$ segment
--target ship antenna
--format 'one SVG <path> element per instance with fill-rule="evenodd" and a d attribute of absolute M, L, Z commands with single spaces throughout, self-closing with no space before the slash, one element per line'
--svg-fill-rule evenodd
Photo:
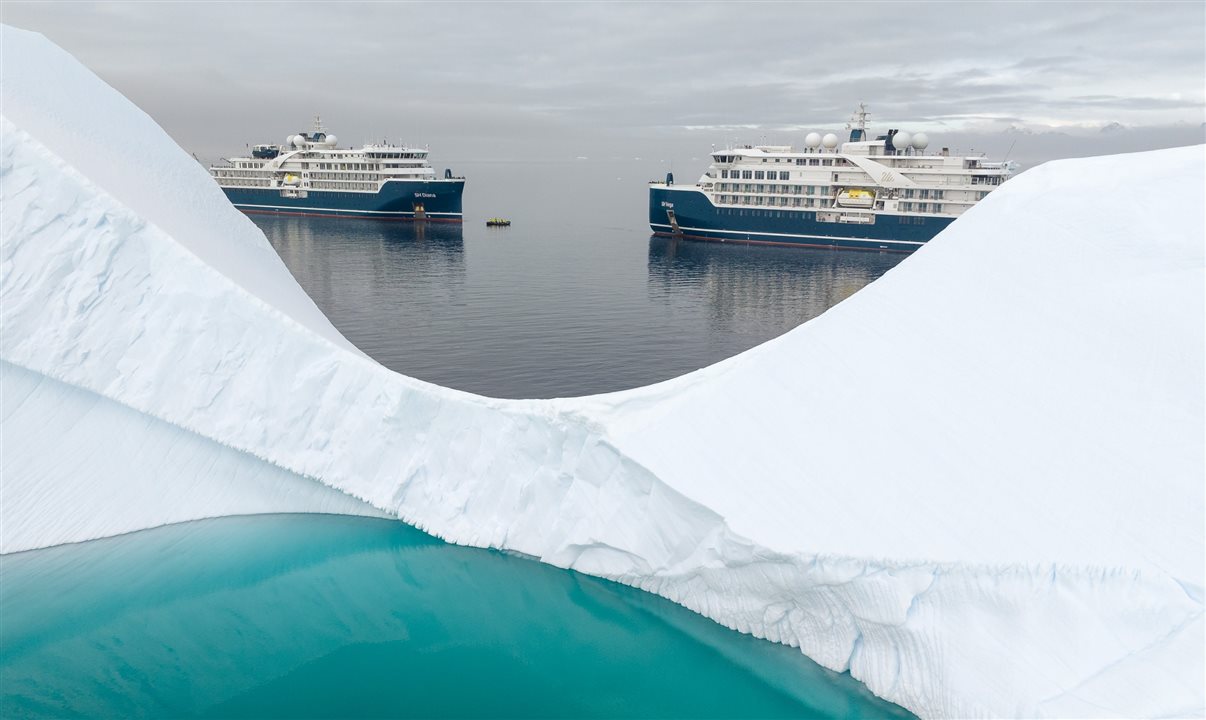
<path fill-rule="evenodd" d="M 1013 149 L 1017 142 L 1017 138 L 1015 137 L 1009 148 L 1006 153 L 1002 161 L 1003 162 L 1007 161 L 1009 156 L 1012 152 Z"/>
<path fill-rule="evenodd" d="M 324 132 L 325 130 L 321 121 L 321 117 L 317 113 L 314 117 L 314 133 Z"/>

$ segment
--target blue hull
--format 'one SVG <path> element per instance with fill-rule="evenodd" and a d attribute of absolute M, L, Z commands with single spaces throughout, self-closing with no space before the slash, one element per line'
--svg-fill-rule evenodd
<path fill-rule="evenodd" d="M 914 216 L 880 215 L 870 224 L 818 221 L 816 208 L 762 207 L 758 206 L 718 207 L 701 191 L 693 187 L 651 186 L 649 190 L 649 222 L 654 234 L 717 241 L 775 245 L 825 247 L 913 252 L 951 223 L 953 218 Z M 678 227 L 676 232 L 670 216 L 671 209 Z"/>
<path fill-rule="evenodd" d="M 462 222 L 462 196 L 465 180 L 458 179 L 425 181 L 395 180 L 386 181 L 379 193 L 321 190 L 309 189 L 307 197 L 299 198 L 283 197 L 281 188 L 222 188 L 234 206 L 245 212 L 290 215 L 351 217 L 368 219 L 413 220 L 418 217 L 433 221 Z"/>

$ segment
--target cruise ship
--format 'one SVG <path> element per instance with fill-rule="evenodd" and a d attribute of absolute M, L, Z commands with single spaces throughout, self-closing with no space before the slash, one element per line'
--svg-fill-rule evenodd
<path fill-rule="evenodd" d="M 847 126 L 849 140 L 840 144 L 837 134 L 808 133 L 800 151 L 790 146 L 746 146 L 713 151 L 711 165 L 696 185 L 675 186 L 672 173 L 663 181 L 649 183 L 649 222 L 654 234 L 697 239 L 747 243 L 865 249 L 913 252 L 1009 178 L 1016 166 L 1010 162 L 989 162 L 982 157 L 952 156 L 946 147 L 937 153 L 926 153 L 929 137 L 892 128 L 872 140 L 867 131 L 868 112 L 862 104 Z"/>
<path fill-rule="evenodd" d="M 462 196 L 465 180 L 447 170 L 440 179 L 428 163 L 428 150 L 388 144 L 367 144 L 358 149 L 338 149 L 336 136 L 325 131 L 320 118 L 316 117 L 312 132 L 290 135 L 283 144 L 260 144 L 252 147 L 250 157 L 227 158 L 225 164 L 210 166 L 210 172 L 233 204 L 244 212 L 290 215 L 331 216 L 395 220 L 462 222 Z"/>

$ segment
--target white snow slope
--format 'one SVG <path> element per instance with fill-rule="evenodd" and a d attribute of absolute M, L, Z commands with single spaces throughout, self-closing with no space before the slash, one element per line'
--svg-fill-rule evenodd
<path fill-rule="evenodd" d="M 551 401 L 494 401 L 389 372 L 354 349 L 306 298 L 255 226 L 230 206 L 205 172 L 144 114 L 59 49 L 36 34 L 4 28 L 0 166 L 0 378 L 3 382 L 0 549 L 12 552 L 222 514 L 299 510 L 393 515 L 456 543 L 503 548 L 654 591 L 731 627 L 793 646 L 926 717 L 1203 715 L 1203 572 L 1206 357 L 1202 147 L 1051 163 L 1012 180 L 886 276 L 809 324 L 735 358 L 666 383 L 611 395 Z"/>

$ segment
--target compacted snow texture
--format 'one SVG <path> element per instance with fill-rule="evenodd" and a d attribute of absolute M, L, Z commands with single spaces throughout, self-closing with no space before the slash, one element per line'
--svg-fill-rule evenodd
<path fill-rule="evenodd" d="M 230 206 L 204 170 L 137 108 L 41 36 L 4 27 L 0 281 L 3 452 L 0 545 L 8 553 L 222 514 L 297 511 L 391 514 L 453 542 L 506 549 L 657 592 L 732 628 L 796 646 L 827 667 L 849 671 L 878 694 L 926 716 L 1202 715 L 1204 380 L 1203 148 L 1051 163 L 1016 177 L 892 272 L 821 317 L 742 355 L 666 383 L 610 395 L 547 401 L 499 401 L 432 385 L 388 371 L 352 347 L 305 296 L 255 226 Z"/>

